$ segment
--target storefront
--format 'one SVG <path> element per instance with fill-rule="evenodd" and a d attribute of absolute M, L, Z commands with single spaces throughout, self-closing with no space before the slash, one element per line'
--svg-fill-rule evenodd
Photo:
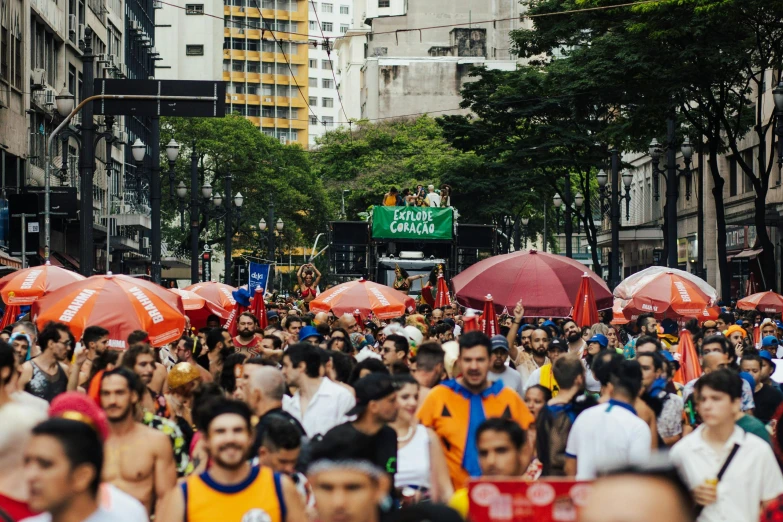
<path fill-rule="evenodd" d="M 756 247 L 757 237 L 755 226 L 741 226 L 727 226 L 727 236 L 726 241 L 727 253 L 731 275 L 731 299 L 739 299 L 756 292 L 760 287 L 759 283 L 762 277 L 760 262 L 758 256 L 763 250 Z"/>

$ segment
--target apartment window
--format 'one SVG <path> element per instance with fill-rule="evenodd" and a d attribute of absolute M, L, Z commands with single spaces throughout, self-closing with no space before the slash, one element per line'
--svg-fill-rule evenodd
<path fill-rule="evenodd" d="M 316 125 L 318 124 L 318 120 L 316 116 L 312 116 L 311 114 L 310 119 L 310 125 Z"/>
<path fill-rule="evenodd" d="M 264 96 L 270 96 L 274 95 L 274 85 L 272 84 L 262 84 L 262 92 Z"/>
<path fill-rule="evenodd" d="M 256 85 L 252 85 L 248 84 L 246 87 L 246 93 L 249 95 L 258 95 L 258 86 Z"/>
<path fill-rule="evenodd" d="M 322 119 L 323 123 L 325 127 L 329 128 L 334 126 L 334 118 L 329 116 L 324 116 Z"/>
<path fill-rule="evenodd" d="M 186 7 L 186 15 L 204 15 L 204 4 L 186 4 L 185 9 Z"/>
<path fill-rule="evenodd" d="M 186 45 L 186 56 L 204 56 L 204 45 Z"/>
<path fill-rule="evenodd" d="M 390 0 L 378 0 L 378 7 L 381 8 L 386 8 L 390 7 Z"/>
<path fill-rule="evenodd" d="M 340 32 L 341 34 L 345 34 L 348 32 L 349 28 L 350 27 L 346 24 L 341 24 L 340 27 Z"/>
<path fill-rule="evenodd" d="M 309 28 L 311 31 L 315 31 L 318 29 L 316 21 L 311 20 L 310 22 L 309 20 Z"/>
<path fill-rule="evenodd" d="M 314 97 L 310 96 L 308 102 L 310 106 L 317 106 L 318 102 L 318 98 L 316 97 Z"/>
<path fill-rule="evenodd" d="M 266 118 L 270 118 L 274 117 L 274 111 L 272 107 L 265 107 L 262 107 L 261 115 Z"/>
<path fill-rule="evenodd" d="M 312 87 L 317 88 L 318 86 L 318 79 L 316 78 L 311 78 L 313 77 L 309 78 L 308 83 L 309 87 Z"/>
<path fill-rule="evenodd" d="M 252 116 L 256 117 L 260 116 L 260 109 L 258 106 L 250 105 L 247 108 L 247 116 Z"/>
<path fill-rule="evenodd" d="M 257 62 L 248 62 L 247 64 L 246 71 L 249 73 L 258 73 L 261 71 L 261 67 L 259 63 Z"/>
<path fill-rule="evenodd" d="M 330 89 L 334 88 L 334 83 L 332 79 L 323 79 L 322 82 L 322 87 L 326 89 Z"/>
<path fill-rule="evenodd" d="M 239 61 L 241 62 L 233 62 L 232 65 L 232 71 L 237 72 L 244 72 L 244 62 Z"/>
<path fill-rule="evenodd" d="M 349 6 L 345 5 L 341 5 L 340 8 L 340 14 L 346 15 L 349 14 Z"/>
<path fill-rule="evenodd" d="M 333 31 L 333 23 L 329 22 L 324 22 L 323 21 L 322 26 L 323 31 L 328 32 L 329 32 Z"/>
<path fill-rule="evenodd" d="M 334 99 L 332 98 L 328 98 L 324 97 L 322 100 L 322 107 L 327 108 L 333 108 L 334 106 Z"/>
<path fill-rule="evenodd" d="M 332 68 L 332 64 L 331 60 L 322 60 L 321 65 L 322 69 L 329 70 L 333 69 Z"/>
<path fill-rule="evenodd" d="M 265 52 L 276 52 L 276 46 L 274 41 L 268 41 L 264 40 L 263 42 L 262 40 L 262 51 Z"/>
<path fill-rule="evenodd" d="M 313 69 L 317 68 L 318 64 L 317 59 L 310 59 L 308 60 L 309 64 L 309 68 Z"/>
<path fill-rule="evenodd" d="M 332 13 L 333 11 L 333 4 L 329 3 L 323 3 L 322 6 L 322 12 L 325 13 Z"/>

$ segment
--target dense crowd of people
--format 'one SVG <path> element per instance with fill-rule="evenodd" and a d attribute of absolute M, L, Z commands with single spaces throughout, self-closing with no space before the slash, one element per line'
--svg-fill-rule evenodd
<path fill-rule="evenodd" d="M 703 375 L 687 383 L 680 378 L 680 324 L 646 315 L 620 328 L 603 321 L 583 329 L 570 319 L 527 318 L 521 304 L 499 320 L 501 333 L 490 338 L 478 331 L 464 331 L 463 309 L 456 304 L 440 308 L 422 305 L 413 314 L 385 323 L 352 315 L 310 314 L 291 306 L 272 304 L 263 330 L 253 313 L 241 313 L 233 337 L 213 315 L 202 329 L 188 329 L 176 343 L 153 348 L 145 331 L 130 334 L 125 352 L 109 348 L 106 325 L 92 325 L 76 340 L 67 325 L 53 322 L 40 329 L 24 319 L 0 333 L 0 519 L 63 522 L 143 521 L 240 522 L 375 522 L 391 520 L 466 520 L 469 510 L 468 481 L 482 475 L 535 482 L 560 477 L 594 482 L 580 516 L 583 521 L 754 521 L 783 519 L 783 476 L 774 448 L 783 395 L 773 377 L 783 334 L 783 322 L 754 313 L 740 317 L 728 309 L 717 320 L 682 324 L 692 336 Z M 316 286 L 320 273 L 300 274 L 306 287 Z"/>

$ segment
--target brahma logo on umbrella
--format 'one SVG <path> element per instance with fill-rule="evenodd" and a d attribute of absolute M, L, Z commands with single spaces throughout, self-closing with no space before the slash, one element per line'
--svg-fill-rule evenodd
<path fill-rule="evenodd" d="M 326 304 L 330 303 L 336 297 L 349 289 L 349 288 L 350 287 L 346 286 L 336 290 L 330 295 L 323 300 L 323 303 Z"/>
<path fill-rule="evenodd" d="M 692 300 L 688 292 L 686 287 L 683 283 L 679 281 L 674 281 L 674 285 L 678 292 L 683 302 L 691 302 Z"/>
<path fill-rule="evenodd" d="M 37 279 L 43 272 L 43 270 L 31 270 L 25 278 L 20 287 L 20 289 L 31 289 Z"/>
<path fill-rule="evenodd" d="M 86 302 L 97 292 L 91 289 L 84 289 L 73 300 L 62 314 L 59 319 L 60 322 L 70 322 L 81 309 Z"/>
<path fill-rule="evenodd" d="M 233 296 L 231 292 L 226 288 L 222 287 L 220 287 L 220 291 L 224 294 L 232 305 L 236 305 L 236 301 Z"/>
<path fill-rule="evenodd" d="M 374 287 L 370 287 L 370 291 L 378 300 L 382 305 L 386 306 L 390 306 L 389 302 L 386 298 L 378 289 Z"/>
<path fill-rule="evenodd" d="M 164 321 L 164 317 L 157 307 L 152 302 L 150 298 L 138 287 L 132 287 L 127 291 L 139 301 L 148 313 L 154 324 L 160 323 Z"/>

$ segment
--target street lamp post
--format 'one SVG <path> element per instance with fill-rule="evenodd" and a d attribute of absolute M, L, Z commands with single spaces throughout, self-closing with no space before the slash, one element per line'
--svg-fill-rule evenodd
<path fill-rule="evenodd" d="M 93 216 L 93 190 L 95 163 L 95 152 L 93 110 L 93 106 L 90 102 L 83 109 L 81 127 L 82 136 L 79 161 L 81 178 L 80 219 L 80 267 L 82 275 L 89 277 L 93 275 L 94 259 Z M 93 95 L 94 85 L 94 59 L 92 43 L 93 31 L 88 25 L 84 31 L 84 39 L 82 43 L 83 82 L 82 92 L 83 98 L 89 98 Z"/>
<path fill-rule="evenodd" d="M 527 246 L 528 227 L 529 221 L 529 217 L 523 217 L 522 216 L 521 221 L 523 228 L 524 248 L 528 247 Z"/>
<path fill-rule="evenodd" d="M 224 197 L 219 194 L 213 195 L 213 211 L 212 216 L 218 221 L 223 220 L 225 233 L 224 246 L 225 255 L 224 266 L 224 283 L 228 285 L 232 285 L 232 265 L 233 221 L 236 218 L 238 227 L 241 216 L 241 209 L 244 199 L 240 191 L 232 196 L 232 187 L 231 183 L 233 178 L 229 171 L 224 177 Z M 223 202 L 223 209 L 220 208 Z"/>
<path fill-rule="evenodd" d="M 270 262 L 270 270 L 268 280 L 273 280 L 273 272 L 276 259 L 275 242 L 275 234 L 281 233 L 284 228 L 284 221 L 280 218 L 275 219 L 273 198 L 270 195 L 270 203 L 268 216 L 270 224 L 274 222 L 274 226 L 269 226 L 266 221 L 262 218 L 258 225 L 263 237 L 263 232 L 267 231 L 267 245 L 268 251 L 267 255 Z"/>
<path fill-rule="evenodd" d="M 581 209 L 584 203 L 584 196 L 578 191 L 574 198 L 574 204 L 576 209 L 577 217 L 577 235 L 581 235 Z"/>
<path fill-rule="evenodd" d="M 781 176 L 783 173 L 783 79 L 781 79 L 775 89 L 773 89 L 773 97 L 775 106 L 776 124 L 775 132 L 778 138 L 777 147 L 779 171 L 777 184 L 781 185 Z M 702 241 L 700 237 L 698 241 Z"/>
<path fill-rule="evenodd" d="M 627 169 L 622 172 L 622 181 L 625 188 L 625 194 L 621 194 L 620 181 L 621 177 L 619 152 L 614 147 L 611 151 L 611 168 L 612 174 L 611 189 L 607 190 L 608 176 L 604 169 L 599 170 L 597 177 L 600 193 L 600 205 L 603 214 L 606 197 L 610 198 L 611 249 L 609 271 L 609 285 L 613 290 L 620 282 L 620 258 L 619 237 L 621 212 L 620 207 L 620 199 L 626 200 L 626 220 L 630 220 L 630 188 L 633 178 L 632 174 Z"/>
<path fill-rule="evenodd" d="M 555 209 L 556 213 L 556 234 L 560 234 L 560 209 L 563 203 L 562 198 L 557 192 L 553 198 L 553 205 Z"/>
<path fill-rule="evenodd" d="M 663 149 L 656 139 L 652 139 L 648 150 L 652 160 L 653 180 L 655 191 L 654 195 L 656 202 L 659 198 L 659 178 L 662 174 L 666 181 L 667 244 L 668 256 L 667 265 L 671 268 L 677 268 L 678 264 L 677 239 L 677 201 L 679 197 L 679 176 L 685 176 L 686 182 L 686 199 L 690 200 L 691 188 L 691 170 L 690 166 L 693 153 L 693 148 L 687 136 L 682 144 L 681 149 L 685 164 L 683 168 L 678 167 L 676 160 L 676 150 L 675 119 L 671 115 L 667 121 L 667 142 L 666 147 L 667 159 L 666 172 L 660 167 L 659 162 L 663 154 Z"/>
<path fill-rule="evenodd" d="M 170 189 L 169 194 L 169 199 L 173 200 L 175 193 L 175 172 L 174 168 L 177 160 L 180 148 L 180 145 L 172 138 L 166 146 L 166 153 L 169 167 L 169 171 L 168 173 Z"/>
<path fill-rule="evenodd" d="M 571 193 L 571 182 L 570 175 L 567 175 L 565 181 L 563 194 L 565 203 L 564 218 L 565 220 L 564 227 L 566 248 L 565 253 L 566 257 L 571 258 L 573 257 L 572 242 L 572 232 L 571 209 L 572 202 Z"/>

